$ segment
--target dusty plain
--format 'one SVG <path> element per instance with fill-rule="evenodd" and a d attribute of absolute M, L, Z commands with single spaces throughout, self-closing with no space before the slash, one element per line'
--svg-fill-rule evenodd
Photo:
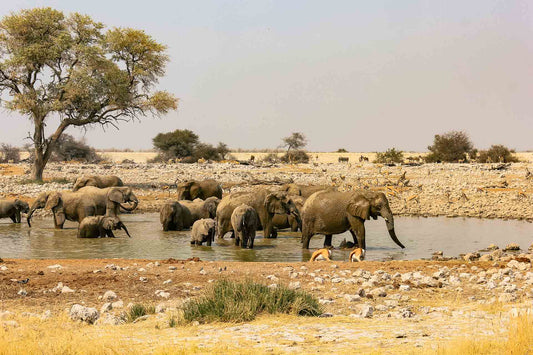
<path fill-rule="evenodd" d="M 525 354 L 533 352 L 533 273 L 531 269 L 532 251 L 503 252 L 499 249 L 490 252 L 492 260 L 406 261 L 371 262 L 261 263 L 113 259 L 73 260 L 36 260 L 6 259 L 0 262 L 0 354 L 23 353 L 235 353 L 413 353 L 506 353 Z M 305 184 L 328 184 L 342 189 L 365 188 L 386 192 L 395 215 L 500 218 L 533 220 L 533 179 L 526 171 L 533 171 L 533 153 L 521 153 L 522 162 L 503 167 L 496 164 L 425 164 L 418 166 L 387 166 L 358 161 L 359 153 L 351 153 L 349 163 L 338 163 L 335 156 L 320 156 L 308 165 L 244 165 L 233 162 L 218 164 L 147 164 L 131 153 L 122 153 L 121 160 L 96 165 L 74 164 L 49 164 L 45 172 L 47 183 L 40 185 L 29 183 L 28 164 L 0 164 L 0 198 L 22 197 L 30 203 L 40 191 L 69 189 L 78 175 L 107 174 L 117 175 L 134 188 L 141 201 L 138 212 L 157 211 L 164 200 L 175 198 L 175 182 L 187 179 L 213 178 L 221 182 L 226 193 L 265 184 L 272 187 L 288 181 Z M 283 285 L 307 291 L 316 296 L 324 307 L 325 317 L 311 318 L 288 315 L 273 316 L 263 315 L 251 322 L 234 324 L 171 324 L 170 319 L 179 316 L 179 307 L 188 299 L 201 295 L 214 281 L 222 278 L 257 281 L 269 285 Z M 96 308 L 100 313 L 95 325 L 72 321 L 68 313 L 74 303 Z M 136 323 L 124 322 L 124 314 L 132 304 L 153 305 L 157 312 Z M 241 161 L 259 153 L 234 153 Z M 111 289 L 117 298 L 104 300 L 104 294 Z M 120 163 L 128 158 L 134 163 Z"/>

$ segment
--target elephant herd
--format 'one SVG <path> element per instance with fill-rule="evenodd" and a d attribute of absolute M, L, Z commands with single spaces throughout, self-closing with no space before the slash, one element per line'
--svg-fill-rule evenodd
<path fill-rule="evenodd" d="M 376 219 L 380 216 L 384 218 L 391 239 L 400 247 L 405 247 L 397 238 L 394 227 L 394 219 L 385 194 L 366 190 L 337 191 L 334 187 L 322 185 L 310 186 L 289 184 L 276 188 L 256 188 L 250 191 L 234 192 L 224 195 L 220 184 L 214 180 L 192 180 L 177 184 L 177 200 L 165 202 L 160 211 L 160 222 L 164 231 L 191 229 L 191 244 L 211 246 L 215 239 L 221 240 L 229 231 L 237 246 L 253 249 L 256 230 L 263 230 L 264 238 L 276 238 L 278 230 L 289 228 L 294 232 L 301 231 L 302 248 L 307 249 L 314 234 L 324 234 L 324 247 L 331 247 L 332 235 L 350 231 L 354 242 L 344 243 L 365 251 L 366 247 L 364 222 L 371 218 Z M 113 230 L 123 229 L 129 237 L 129 232 L 118 216 L 121 210 L 132 211 L 136 209 L 139 202 L 131 187 L 125 186 L 120 178 L 113 176 L 88 176 L 77 178 L 72 191 L 53 191 L 40 193 L 31 206 L 20 200 L 0 200 L 0 218 L 11 218 L 14 223 L 21 223 L 21 213 L 27 213 L 27 222 L 30 227 L 33 213 L 38 209 L 52 210 L 55 228 L 62 229 L 66 220 L 78 222 L 78 238 L 114 237 Z"/>
<path fill-rule="evenodd" d="M 259 188 L 249 191 L 228 193 L 222 199 L 222 188 L 214 179 L 204 181 L 190 181 L 178 185 L 178 200 L 167 202 L 161 209 L 160 220 L 164 230 L 181 230 L 191 228 L 191 244 L 200 245 L 205 242 L 209 247 L 215 239 L 222 240 L 227 233 L 231 232 L 237 246 L 244 248 L 253 248 L 256 230 L 263 230 L 264 238 L 275 238 L 279 229 L 289 228 L 293 231 L 301 231 L 302 248 L 308 249 L 312 237 L 316 234 L 325 235 L 324 246 L 331 247 L 332 235 L 350 231 L 354 241 L 350 245 L 365 251 L 366 247 L 364 222 L 371 218 L 376 219 L 380 216 L 384 218 L 391 239 L 400 247 L 405 247 L 397 238 L 394 226 L 394 218 L 385 194 L 366 190 L 356 190 L 341 192 L 330 186 L 309 186 L 290 184 L 275 189 Z M 195 200 L 186 202 L 187 198 Z"/>

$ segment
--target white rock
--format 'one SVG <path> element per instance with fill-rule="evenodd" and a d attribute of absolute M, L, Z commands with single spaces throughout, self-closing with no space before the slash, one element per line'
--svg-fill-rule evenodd
<path fill-rule="evenodd" d="M 316 283 L 323 284 L 325 280 L 324 279 L 324 278 L 319 277 L 315 277 L 314 280 Z"/>
<path fill-rule="evenodd" d="M 408 285 L 403 284 L 405 285 L 400 285 L 399 288 L 400 291 L 410 291 L 411 289 L 412 288 Z"/>
<path fill-rule="evenodd" d="M 288 286 L 289 289 L 296 290 L 301 288 L 301 286 L 300 282 L 296 281 L 297 282 L 290 282 Z"/>
<path fill-rule="evenodd" d="M 357 310 L 359 315 L 364 318 L 370 318 L 373 316 L 374 308 L 374 307 L 368 304 L 360 304 L 362 305 L 357 305 Z"/>
<path fill-rule="evenodd" d="M 27 296 L 27 291 L 25 289 L 21 289 L 16 293 L 19 295 L 25 297 L 23 296 Z"/>
<path fill-rule="evenodd" d="M 122 300 L 119 300 L 115 302 L 111 302 L 113 303 L 111 304 L 113 309 L 122 308 L 124 307 L 124 304 Z"/>
<path fill-rule="evenodd" d="M 117 299 L 118 298 L 115 292 L 110 290 L 109 290 L 104 293 L 103 298 L 104 301 L 111 302 Z"/>
<path fill-rule="evenodd" d="M 164 285 L 172 283 L 172 280 L 170 279 L 167 280 L 163 282 Z"/>
<path fill-rule="evenodd" d="M 47 268 L 55 270 L 56 269 L 61 269 L 62 267 L 62 266 L 58 264 L 53 264 L 55 265 L 51 265 L 47 267 Z"/>
<path fill-rule="evenodd" d="M 73 293 L 76 291 L 72 289 L 67 286 L 63 286 L 61 289 L 61 293 Z"/>
<path fill-rule="evenodd" d="M 87 323 L 92 324 L 99 318 L 99 311 L 95 308 L 91 308 L 83 306 L 79 304 L 74 304 L 71 308 L 69 313 L 72 320 L 78 321 L 82 321 Z"/>
<path fill-rule="evenodd" d="M 357 295 L 355 295 L 345 294 L 344 297 L 348 302 L 355 302 L 361 300 L 361 296 Z"/>

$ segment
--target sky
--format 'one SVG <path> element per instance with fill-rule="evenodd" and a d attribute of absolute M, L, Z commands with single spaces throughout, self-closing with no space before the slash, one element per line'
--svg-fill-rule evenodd
<path fill-rule="evenodd" d="M 342 148 L 352 151 L 382 151 L 392 147 L 408 151 L 425 151 L 435 135 L 452 130 L 466 130 L 477 148 L 485 149 L 494 144 L 502 144 L 517 150 L 533 150 L 533 3 L 529 1 L 464 0 L 402 1 L 392 0 L 352 1 L 283 1 L 197 0 L 193 1 L 133 0 L 54 1 L 12 0 L 0 3 L 0 17 L 25 8 L 49 6 L 67 13 L 78 12 L 89 15 L 109 27 L 129 27 L 141 29 L 167 46 L 170 61 L 159 86 L 180 98 L 179 109 L 160 118 L 147 117 L 140 122 L 120 123 L 120 130 L 95 126 L 85 130 L 70 127 L 67 133 L 84 138 L 88 144 L 100 149 L 151 149 L 154 135 L 178 129 L 189 129 L 197 133 L 202 141 L 214 144 L 224 142 L 232 148 L 255 149 L 279 147 L 282 138 L 301 131 L 308 139 L 307 149 L 313 151 L 333 151 Z M 21 146 L 29 141 L 24 139 L 32 129 L 28 119 L 2 108 L 0 112 L 0 142 Z M 50 131 L 58 122 L 51 121 L 48 125 Z"/>

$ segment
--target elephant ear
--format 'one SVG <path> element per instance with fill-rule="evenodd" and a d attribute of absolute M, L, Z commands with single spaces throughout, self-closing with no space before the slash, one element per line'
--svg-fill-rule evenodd
<path fill-rule="evenodd" d="M 205 218 L 203 221 L 202 219 L 199 227 L 198 230 L 201 235 L 208 235 L 209 233 L 210 225 L 209 220 L 205 220 Z"/>
<path fill-rule="evenodd" d="M 269 194 L 268 194 L 265 199 L 265 207 L 270 214 L 274 214 L 278 212 L 277 208 L 276 207 L 276 201 L 280 203 L 278 204 L 282 204 L 284 199 L 285 201 L 286 199 L 286 193 L 274 192 Z"/>
<path fill-rule="evenodd" d="M 107 230 L 111 230 L 114 229 L 116 220 L 114 219 L 116 218 L 107 217 L 103 217 L 102 224 L 103 228 Z"/>
<path fill-rule="evenodd" d="M 207 199 L 206 199 L 203 206 L 204 210 L 208 213 L 209 218 L 213 218 L 216 216 L 216 212 L 220 199 L 219 199 L 215 197 L 211 197 Z"/>
<path fill-rule="evenodd" d="M 118 203 L 124 203 L 124 195 L 120 189 L 115 189 L 117 188 L 113 189 L 108 193 L 108 199 L 111 201 Z"/>
<path fill-rule="evenodd" d="M 45 207 L 45 209 L 52 209 L 60 205 L 61 201 L 61 197 L 60 193 L 56 192 L 52 192 L 48 197 Z"/>
<path fill-rule="evenodd" d="M 370 215 L 370 203 L 367 199 L 362 196 L 357 196 L 348 204 L 347 209 L 348 213 L 354 216 L 360 217 L 364 220 L 368 220 Z"/>

